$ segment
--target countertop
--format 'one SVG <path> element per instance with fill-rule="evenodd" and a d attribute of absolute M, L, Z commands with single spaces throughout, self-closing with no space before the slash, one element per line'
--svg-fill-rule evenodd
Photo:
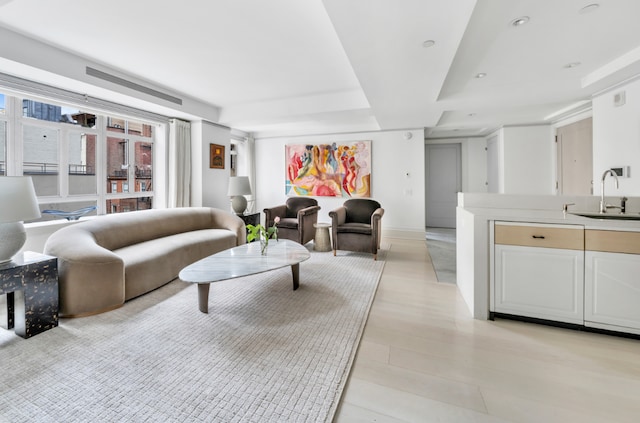
<path fill-rule="evenodd" d="M 473 207 L 462 209 L 478 217 L 484 218 L 488 220 L 501 220 L 521 222 L 538 223 L 583 225 L 586 229 L 592 229 L 640 232 L 640 220 L 613 220 L 593 218 L 574 215 L 573 213 L 592 212 L 594 211 L 574 210 L 564 213 L 560 210 L 539 210 L 513 209 Z"/>

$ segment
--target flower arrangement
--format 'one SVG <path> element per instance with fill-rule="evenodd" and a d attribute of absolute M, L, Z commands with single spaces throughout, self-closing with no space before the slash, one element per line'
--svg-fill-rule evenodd
<path fill-rule="evenodd" d="M 249 242 L 259 239 L 261 244 L 261 254 L 265 255 L 267 251 L 268 243 L 271 238 L 278 240 L 277 231 L 277 225 L 280 221 L 280 217 L 276 216 L 273 224 L 270 228 L 265 228 L 262 224 L 254 225 L 249 224 L 246 227 L 248 231 L 247 238 Z"/>

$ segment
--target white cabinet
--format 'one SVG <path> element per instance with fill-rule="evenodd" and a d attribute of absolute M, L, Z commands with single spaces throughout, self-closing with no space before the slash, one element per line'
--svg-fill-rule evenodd
<path fill-rule="evenodd" d="M 585 300 L 585 326 L 624 332 L 640 333 L 640 232 L 625 232 L 598 230 L 586 230 L 585 235 Z"/>
<path fill-rule="evenodd" d="M 503 313 L 577 324 L 583 324 L 584 310 L 583 304 L 584 284 L 584 231 L 581 225 L 555 225 L 525 224 L 509 222 L 494 222 L 494 246 L 493 291 L 492 312 Z"/>

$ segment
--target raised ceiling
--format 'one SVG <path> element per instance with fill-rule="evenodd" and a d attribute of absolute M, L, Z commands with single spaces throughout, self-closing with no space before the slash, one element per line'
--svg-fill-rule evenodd
<path fill-rule="evenodd" d="M 591 95 L 640 74 L 640 29 L 636 21 L 640 13 L 640 0 L 377 0 L 184 0 L 178 3 L 154 0 L 91 2 L 21 0 L 0 0 L 0 26 L 49 44 L 105 66 L 219 108 L 219 123 L 263 137 L 268 136 L 425 128 L 428 137 L 483 136 L 502 126 L 548 123 L 570 111 L 588 107 Z M 525 15 L 530 21 L 515 27 L 510 22 Z M 435 42 L 430 48 L 422 44 L 429 39 Z M 11 72 L 11 68 L 0 65 L 0 71 Z M 51 83 L 62 83 L 51 75 Z"/>

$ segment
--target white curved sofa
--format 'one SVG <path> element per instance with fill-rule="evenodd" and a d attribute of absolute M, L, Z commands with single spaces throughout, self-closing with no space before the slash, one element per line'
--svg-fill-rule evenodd
<path fill-rule="evenodd" d="M 96 314 L 120 307 L 126 301 L 155 289 L 175 279 L 182 268 L 204 257 L 246 242 L 246 231 L 244 222 L 237 216 L 218 209 L 202 207 L 145 210 L 101 216 L 60 229 L 50 236 L 45 244 L 44 253 L 58 258 L 59 286 L 59 315 L 69 317 Z"/>

